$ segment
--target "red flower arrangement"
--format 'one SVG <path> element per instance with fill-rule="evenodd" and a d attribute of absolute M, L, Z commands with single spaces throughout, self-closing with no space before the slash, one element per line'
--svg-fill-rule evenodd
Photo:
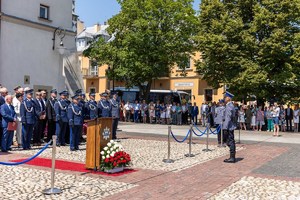
<path fill-rule="evenodd" d="M 104 171 L 113 169 L 117 167 L 126 167 L 130 165 L 131 161 L 130 155 L 122 150 L 120 149 L 123 149 L 121 145 L 116 144 L 115 142 L 111 141 L 107 148 L 105 147 L 103 152 L 102 150 L 101 154 L 102 156 L 100 166 L 101 170 Z"/>

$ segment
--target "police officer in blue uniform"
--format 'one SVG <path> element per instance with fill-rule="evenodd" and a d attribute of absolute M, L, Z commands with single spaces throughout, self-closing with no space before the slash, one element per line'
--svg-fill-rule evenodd
<path fill-rule="evenodd" d="M 236 124 L 234 120 L 235 118 L 235 109 L 232 101 L 231 101 L 234 96 L 234 95 L 226 91 L 225 96 L 225 105 L 226 103 L 224 116 L 223 123 L 223 128 L 224 138 L 228 147 L 230 148 L 230 158 L 224 160 L 224 162 L 229 163 L 235 163 L 236 161 L 235 157 L 236 153 L 236 149 L 234 137 L 234 131 L 236 128 Z"/>
<path fill-rule="evenodd" d="M 79 102 L 79 97 L 78 95 L 74 95 L 72 98 L 72 103 L 69 105 L 68 110 L 68 115 L 70 130 L 70 150 L 72 151 L 79 150 L 79 146 L 80 132 L 82 129 L 83 124 L 82 109 L 78 104 Z"/>
<path fill-rule="evenodd" d="M 89 120 L 93 120 L 97 118 L 98 118 L 98 111 L 97 102 L 95 100 L 95 93 L 90 93 L 89 96 L 89 101 L 86 102 L 84 107 L 85 111 L 84 113 L 85 115 L 85 119 Z"/>
<path fill-rule="evenodd" d="M 22 146 L 24 150 L 27 150 L 31 148 L 30 144 L 33 132 L 33 128 L 37 118 L 34 103 L 32 98 L 33 94 L 33 90 L 32 89 L 28 89 L 30 90 L 25 91 L 26 98 L 22 101 L 20 108 L 21 121 L 22 125 Z"/>
<path fill-rule="evenodd" d="M 61 146 L 59 145 L 65 146 L 65 137 L 67 129 L 68 123 L 69 122 L 68 119 L 67 113 L 68 105 L 69 105 L 67 101 L 68 92 L 66 91 L 62 91 L 60 94 L 59 92 L 60 98 L 55 104 L 54 107 L 56 115 L 56 128 L 57 142 L 57 146 Z"/>
<path fill-rule="evenodd" d="M 107 93 L 103 93 L 99 96 L 101 96 L 101 100 L 98 103 L 99 118 L 100 117 L 111 117 L 111 107 L 110 102 L 106 99 L 108 99 L 108 95 Z"/>
<path fill-rule="evenodd" d="M 77 89 L 75 93 L 78 97 L 78 106 L 81 107 L 82 111 L 81 110 L 83 119 L 84 121 L 85 114 L 86 116 L 85 103 L 86 103 L 85 100 L 86 96 L 85 98 L 85 93 L 81 90 L 83 89 L 78 89 L 78 91 Z M 83 127 L 81 127 L 80 136 L 80 142 L 83 142 L 84 140 L 83 136 L 82 138 Z"/>
<path fill-rule="evenodd" d="M 118 123 L 120 116 L 120 104 L 118 100 L 117 99 L 118 95 L 116 93 L 112 95 L 114 96 L 113 97 L 111 100 L 110 98 L 111 110 L 113 120 L 112 127 L 112 138 L 113 140 L 117 139 L 116 134 L 117 129 L 118 125 Z"/>

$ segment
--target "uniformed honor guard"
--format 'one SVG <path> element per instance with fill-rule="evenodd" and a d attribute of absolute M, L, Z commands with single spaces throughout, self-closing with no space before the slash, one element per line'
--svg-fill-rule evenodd
<path fill-rule="evenodd" d="M 217 137 L 218 141 L 218 147 L 221 147 L 221 131 L 222 125 L 223 127 L 224 111 L 225 113 L 224 100 L 222 99 L 220 100 L 219 101 L 218 106 L 215 111 L 214 121 L 217 126 L 221 126 L 221 128 L 219 129 Z M 222 142 L 224 145 L 224 138 L 223 136 L 223 142 Z"/>
<path fill-rule="evenodd" d="M 118 95 L 116 93 L 112 95 L 114 96 L 112 97 L 114 98 L 110 99 L 111 108 L 112 112 L 111 111 L 113 120 L 112 129 L 112 138 L 113 140 L 117 139 L 116 134 L 117 129 L 118 125 L 118 123 L 120 116 L 120 104 L 118 100 L 117 99 Z"/>
<path fill-rule="evenodd" d="M 67 129 L 68 121 L 67 113 L 68 105 L 67 99 L 68 93 L 67 91 L 62 91 L 60 94 L 59 92 L 60 98 L 55 104 L 54 107 L 56 115 L 56 128 L 57 142 L 57 146 L 61 146 L 59 145 L 65 146 L 65 137 Z"/>
<path fill-rule="evenodd" d="M 47 140 L 48 143 L 52 138 L 52 137 L 55 133 L 56 125 L 56 114 L 54 108 L 54 106 L 57 101 L 57 91 L 56 89 L 52 89 L 50 92 L 51 97 L 47 100 L 46 107 L 46 114 L 48 122 Z"/>
<path fill-rule="evenodd" d="M 85 119 L 89 120 L 93 120 L 97 118 L 98 118 L 98 111 L 97 102 L 95 100 L 95 93 L 90 93 L 89 96 L 89 101 L 86 102 L 84 107 L 85 111 L 84 114 L 85 112 Z"/>
<path fill-rule="evenodd" d="M 79 102 L 79 97 L 78 95 L 74 95 L 72 98 L 72 103 L 69 105 L 68 110 L 68 115 L 70 130 L 70 150 L 72 151 L 79 150 L 79 146 L 80 132 L 82 129 L 83 124 L 82 109 L 78 104 Z"/>
<path fill-rule="evenodd" d="M 99 118 L 100 117 L 111 117 L 111 107 L 110 102 L 106 99 L 108 98 L 108 94 L 106 93 L 102 93 L 101 95 L 100 93 L 101 99 L 98 103 Z"/>
<path fill-rule="evenodd" d="M 223 128 L 224 138 L 228 147 L 230 148 L 230 158 L 224 160 L 224 162 L 229 163 L 235 163 L 236 161 L 235 157 L 236 151 L 236 149 L 234 137 L 234 130 L 236 129 L 236 125 L 234 120 L 235 118 L 235 109 L 233 104 L 232 101 L 231 101 L 234 96 L 234 95 L 226 91 L 225 96 L 225 110 L 223 122 Z"/>
<path fill-rule="evenodd" d="M 35 105 L 32 99 L 33 94 L 33 90 L 31 89 L 25 91 L 26 98 L 23 101 L 20 108 L 20 112 L 22 125 L 22 146 L 24 150 L 27 150 L 31 148 L 30 145 L 31 140 L 33 132 L 33 128 L 36 121 L 36 114 L 34 105 Z"/>

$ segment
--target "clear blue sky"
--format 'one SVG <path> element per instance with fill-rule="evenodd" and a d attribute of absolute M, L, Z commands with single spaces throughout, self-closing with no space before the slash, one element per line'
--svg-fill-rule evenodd
<path fill-rule="evenodd" d="M 116 1 L 117 0 L 76 0 L 76 14 L 79 15 L 80 20 L 84 21 L 85 22 L 85 26 L 92 26 L 92 25 L 97 23 L 98 21 L 101 25 L 102 24 L 114 15 L 118 13 L 120 9 L 120 7 Z M 199 4 L 201 0 L 194 0 L 194 9 L 197 10 L 199 9 Z"/>

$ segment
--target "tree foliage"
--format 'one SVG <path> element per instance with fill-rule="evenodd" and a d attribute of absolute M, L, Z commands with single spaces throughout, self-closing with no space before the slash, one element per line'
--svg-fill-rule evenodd
<path fill-rule="evenodd" d="M 192 0 L 117 0 L 121 7 L 120 13 L 112 17 L 109 21 L 109 26 L 108 31 L 115 39 L 107 43 L 100 39 L 93 42 L 88 50 L 84 52 L 85 55 L 96 61 L 100 64 L 108 64 L 113 66 L 113 75 L 116 79 L 125 81 L 127 87 L 138 86 L 146 97 L 150 89 L 152 80 L 165 75 L 169 74 L 170 68 L 175 65 L 182 65 L 193 53 L 195 49 L 195 44 L 193 38 L 197 33 L 197 18 L 192 7 Z"/>
<path fill-rule="evenodd" d="M 197 38 L 199 51 L 203 52 L 202 61 L 198 62 L 197 67 L 199 72 L 209 84 L 215 87 L 219 87 L 225 84 L 230 87 L 230 90 L 242 98 L 248 95 L 255 95 L 259 98 L 291 98 L 299 96 L 300 76 L 300 59 L 299 55 L 300 31 L 300 0 L 202 0 L 199 17 L 200 25 L 200 30 Z"/>

